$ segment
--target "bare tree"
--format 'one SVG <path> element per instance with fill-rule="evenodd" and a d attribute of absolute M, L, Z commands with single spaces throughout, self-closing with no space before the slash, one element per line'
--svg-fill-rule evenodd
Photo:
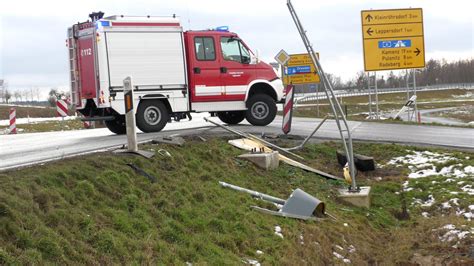
<path fill-rule="evenodd" d="M 56 101 L 60 99 L 65 99 L 69 97 L 69 92 L 60 91 L 56 88 L 51 88 L 48 94 L 48 98 L 47 99 L 51 106 L 56 106 Z"/>
<path fill-rule="evenodd" d="M 40 101 L 40 89 L 39 88 L 35 88 L 35 94 L 37 103 L 38 102 Z"/>
<path fill-rule="evenodd" d="M 28 94 L 27 90 L 23 89 L 21 91 L 21 101 L 27 102 L 27 94 Z"/>
<path fill-rule="evenodd" d="M 15 101 L 18 102 L 21 100 L 21 95 L 20 91 L 16 90 L 14 94 Z"/>
<path fill-rule="evenodd" d="M 8 89 L 5 89 L 4 94 L 4 98 L 6 103 L 8 104 L 10 99 L 11 99 L 12 95 Z"/>

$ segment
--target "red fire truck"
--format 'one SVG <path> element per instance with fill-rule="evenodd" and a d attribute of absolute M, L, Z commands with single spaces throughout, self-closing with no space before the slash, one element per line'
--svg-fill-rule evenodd
<path fill-rule="evenodd" d="M 125 133 L 123 81 L 128 75 L 133 79 L 137 127 L 144 132 L 156 132 L 162 130 L 173 118 L 176 122 L 186 117 L 191 119 L 190 112 L 209 112 L 216 115 L 224 122 L 230 124 L 237 124 L 245 119 L 253 125 L 263 126 L 273 122 L 277 111 L 277 103 L 281 102 L 283 95 L 283 85 L 271 66 L 259 60 L 244 42 L 236 33 L 229 32 L 226 27 L 220 27 L 214 30 L 194 31 L 183 31 L 178 18 L 174 17 L 145 17 L 113 16 L 102 18 L 102 14 L 90 21 L 76 24 L 68 29 L 68 41 L 72 99 L 77 110 L 89 120 L 104 120 L 108 128 L 114 133 L 121 134 Z"/>

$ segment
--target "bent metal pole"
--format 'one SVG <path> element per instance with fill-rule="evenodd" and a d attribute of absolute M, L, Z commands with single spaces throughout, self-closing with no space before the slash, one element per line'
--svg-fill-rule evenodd
<path fill-rule="evenodd" d="M 339 130 L 341 141 L 342 141 L 349 167 L 350 175 L 352 180 L 349 190 L 351 192 L 358 192 L 359 190 L 356 183 L 355 177 L 356 173 L 354 161 L 352 139 L 350 129 L 343 111 L 333 90 L 332 85 L 322 68 L 322 67 L 311 44 L 291 2 L 291 0 L 287 0 L 287 6 L 297 29 L 311 59 L 316 68 L 316 70 L 321 78 L 325 94 L 330 104 L 336 124 Z M 344 131 L 347 134 L 347 140 L 344 135 Z"/>
<path fill-rule="evenodd" d="M 124 90 L 124 98 L 126 117 L 126 129 L 128 144 L 128 152 L 138 152 L 136 129 L 135 112 L 134 108 L 133 95 L 133 91 L 132 78 L 128 77 L 123 80 Z"/>

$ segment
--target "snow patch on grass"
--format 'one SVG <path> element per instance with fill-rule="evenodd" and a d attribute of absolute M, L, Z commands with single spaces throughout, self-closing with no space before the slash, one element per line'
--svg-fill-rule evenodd
<path fill-rule="evenodd" d="M 16 119 L 16 123 L 17 125 L 24 124 L 39 123 L 53 121 L 63 121 L 63 119 L 60 117 L 45 117 L 37 118 L 31 117 L 29 118 L 18 118 Z M 9 125 L 9 120 L 0 120 L 0 126 L 5 126 Z M 64 117 L 64 120 L 75 120 L 79 118 L 80 117 L 74 116 L 66 116 L 68 117 Z"/>
<path fill-rule="evenodd" d="M 470 231 L 461 229 L 452 224 L 448 224 L 438 229 L 434 229 L 434 231 L 439 231 L 440 235 L 438 237 L 440 241 L 452 243 L 452 242 L 456 241 L 456 245 L 460 240 L 462 240 L 473 234 L 474 227 L 473 229 L 472 227 Z"/>
<path fill-rule="evenodd" d="M 409 151 L 408 155 L 392 158 L 386 165 L 393 165 L 399 167 L 407 166 L 411 173 L 407 176 L 410 178 L 420 178 L 432 176 L 443 176 L 457 178 L 463 178 L 474 173 L 474 167 L 470 166 L 462 167 L 464 166 L 460 163 L 453 164 L 461 160 L 447 153 L 439 153 L 427 151 Z M 454 162 L 451 165 L 445 166 L 439 170 L 437 169 L 437 165 L 443 164 L 447 164 L 450 162 Z M 455 179 L 450 179 L 449 183 Z"/>
<path fill-rule="evenodd" d="M 407 151 L 411 153 L 404 156 L 396 157 L 391 159 L 387 164 L 390 165 L 394 165 L 398 166 L 409 165 L 419 168 L 425 167 L 430 165 L 433 163 L 446 163 L 452 160 L 458 160 L 457 158 L 453 157 L 448 154 L 443 154 L 427 151 L 421 151 L 423 152 L 415 151 Z"/>
<path fill-rule="evenodd" d="M 472 203 L 474 192 L 474 167 L 470 161 L 470 157 L 463 156 L 462 159 L 455 157 L 454 153 L 448 153 L 424 151 L 417 151 L 407 150 L 407 155 L 392 158 L 386 165 L 393 165 L 397 167 L 405 167 L 409 169 L 408 179 L 402 183 L 402 192 L 407 193 L 412 200 L 411 206 L 415 207 L 418 206 L 422 208 L 421 216 L 428 218 L 440 213 L 443 215 L 451 213 L 464 218 L 469 221 L 474 218 L 474 211 L 466 206 L 466 203 Z"/>

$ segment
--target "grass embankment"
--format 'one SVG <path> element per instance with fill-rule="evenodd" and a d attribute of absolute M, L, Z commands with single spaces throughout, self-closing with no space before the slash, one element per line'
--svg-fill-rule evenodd
<path fill-rule="evenodd" d="M 449 107 L 462 107 L 471 106 L 474 101 L 474 95 L 471 90 L 457 89 L 452 90 L 434 91 L 421 91 L 417 93 L 418 109 L 429 109 Z M 352 120 L 364 120 L 367 116 L 360 113 L 369 113 L 368 100 L 368 95 L 364 96 L 356 96 L 339 98 L 342 107 L 347 109 L 348 118 Z M 380 112 L 387 112 L 398 111 L 407 101 L 407 93 L 392 93 L 388 94 L 379 94 L 379 108 Z M 319 108 L 319 116 L 318 115 L 316 106 L 306 107 L 300 107 L 295 109 L 294 115 L 303 117 L 323 117 L 331 111 L 327 100 L 321 100 Z M 372 111 L 375 111 L 375 96 L 372 95 L 373 106 Z M 305 102 L 301 104 L 316 104 L 316 100 L 311 102 Z"/>
<path fill-rule="evenodd" d="M 468 223 L 450 212 L 427 219 L 421 217 L 419 207 L 410 206 L 410 217 L 406 220 L 397 219 L 403 208 L 403 198 L 409 198 L 410 194 L 395 194 L 401 191 L 407 172 L 390 166 L 358 176 L 359 183 L 372 186 L 372 208 L 366 209 L 342 205 L 336 198 L 336 188 L 346 185 L 338 181 L 332 181 L 283 164 L 276 170 L 267 172 L 235 157 L 243 152 L 218 139 L 206 141 L 190 140 L 182 147 L 163 145 L 144 145 L 142 149 L 155 151 L 156 155 L 152 159 L 107 153 L 93 154 L 64 160 L 32 168 L 0 173 L 0 263 L 35 264 L 55 263 L 60 264 L 156 264 L 209 263 L 217 265 L 239 264 L 252 258 L 264 264 L 309 265 L 342 264 L 342 259 L 335 258 L 334 251 L 350 260 L 355 265 L 368 264 L 405 264 L 412 260 L 414 255 L 424 258 L 430 255 L 452 262 L 467 261 L 466 254 L 472 241 L 464 241 L 454 248 L 450 244 L 437 241 L 437 237 L 432 230 L 448 223 L 459 225 Z M 252 199 L 249 195 L 220 187 L 217 181 L 224 181 L 286 199 L 293 189 L 300 188 L 326 202 L 327 211 L 337 217 L 336 221 L 329 219 L 318 222 L 307 222 L 268 215 L 253 211 L 249 206 L 256 205 L 272 208 L 269 204 Z M 338 175 L 342 174 L 335 157 L 336 143 L 330 143 L 307 146 L 301 153 L 313 167 Z M 406 146 L 374 144 L 356 144 L 356 152 L 374 156 L 379 163 L 386 163 L 390 158 L 406 154 Z M 133 163 L 156 177 L 158 181 L 154 183 L 130 169 L 125 163 Z M 451 154 L 467 165 L 474 164 L 473 154 L 455 152 Z M 275 226 L 281 226 L 283 239 L 275 234 Z M 158 149 L 166 149 L 172 157 L 161 156 Z"/>
<path fill-rule="evenodd" d="M 56 108 L 50 107 L 41 107 L 19 106 L 15 106 L 16 112 L 16 117 L 18 118 L 35 117 L 56 117 Z M 4 120 L 9 119 L 9 112 L 12 107 L 13 106 L 10 106 L 0 105 L 0 120 Z"/>
<path fill-rule="evenodd" d="M 52 131 L 73 130 L 84 129 L 83 122 L 78 119 L 74 120 L 56 121 L 49 121 L 31 122 L 27 124 L 17 124 L 17 129 L 18 133 L 48 132 Z M 33 118 L 50 118 L 57 117 L 57 113 L 56 108 L 48 107 L 16 106 L 16 115 L 17 119 L 30 117 Z M 9 119 L 9 114 L 10 106 L 0 105 L 0 120 L 5 120 Z M 96 121 L 95 128 L 104 127 L 104 125 Z M 8 126 L 0 126 L 0 132 L 8 128 Z M 68 115 L 74 115 L 75 112 L 69 111 Z"/>
<path fill-rule="evenodd" d="M 34 123 L 17 125 L 17 129 L 18 129 L 20 133 L 24 133 L 45 132 L 59 131 L 70 130 L 75 130 L 84 129 L 84 123 L 78 119 L 74 120 L 56 121 L 49 121 Z"/>

